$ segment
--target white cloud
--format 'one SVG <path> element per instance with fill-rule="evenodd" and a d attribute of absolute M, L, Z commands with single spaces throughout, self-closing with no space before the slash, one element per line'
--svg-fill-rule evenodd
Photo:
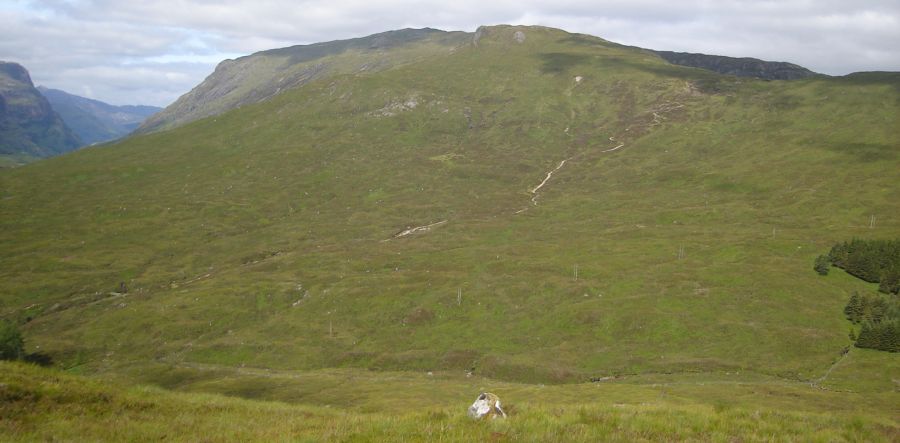
<path fill-rule="evenodd" d="M 862 70 L 900 70 L 900 4 L 895 0 L 785 0 L 781 1 L 717 0 L 562 0 L 551 2 L 531 0 L 457 1 L 271 0 L 165 0 L 155 1 L 85 0 L 15 0 L 0 2 L 0 59 L 18 61 L 27 67 L 38 84 L 73 91 L 92 91 L 96 98 L 116 104 L 167 104 L 201 81 L 221 59 L 278 47 L 361 36 L 392 29 L 420 27 L 473 31 L 479 24 L 537 24 L 596 35 L 620 43 L 651 48 L 790 61 L 827 74 L 842 74 Z"/>

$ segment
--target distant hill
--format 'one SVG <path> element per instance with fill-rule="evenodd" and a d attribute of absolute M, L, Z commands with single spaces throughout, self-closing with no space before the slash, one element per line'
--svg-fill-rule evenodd
<path fill-rule="evenodd" d="M 36 88 L 43 94 L 63 120 L 78 136 L 85 145 L 109 141 L 120 138 L 130 133 L 140 125 L 148 117 L 162 110 L 162 108 L 151 106 L 115 106 L 99 101 L 79 96 L 60 90 L 40 86 Z"/>
<path fill-rule="evenodd" d="M 264 100 L 286 90 L 329 75 L 371 73 L 430 57 L 444 54 L 471 40 L 471 33 L 449 32 L 426 28 L 390 31 L 359 38 L 295 46 L 258 52 L 251 55 L 221 62 L 210 76 L 163 111 L 148 119 L 136 132 L 145 133 L 175 127 L 197 119 L 217 115 L 234 108 Z"/>
<path fill-rule="evenodd" d="M 23 159 L 52 156 L 75 149 L 81 145 L 79 138 L 69 129 L 47 101 L 34 86 L 27 70 L 17 63 L 0 61 L 0 156 L 7 158 L 13 157 Z"/>
<path fill-rule="evenodd" d="M 688 53 L 665 51 L 652 51 L 667 61 L 673 64 L 704 69 L 723 74 L 745 77 L 751 77 L 769 80 L 793 80 L 822 75 L 809 70 L 801 66 L 785 62 L 774 62 L 745 57 L 741 58 L 693 53 Z"/>

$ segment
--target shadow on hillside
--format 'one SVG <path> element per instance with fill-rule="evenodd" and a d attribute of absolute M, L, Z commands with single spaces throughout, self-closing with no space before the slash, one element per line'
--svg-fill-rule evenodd
<path fill-rule="evenodd" d="M 632 60 L 620 57 L 613 57 L 607 56 L 595 57 L 584 54 L 576 54 L 559 52 L 537 54 L 537 57 L 542 61 L 541 72 L 545 74 L 559 74 L 579 65 L 600 65 L 605 68 L 620 66 L 623 70 L 632 69 L 649 73 L 658 76 L 681 79 L 691 82 L 698 91 L 708 94 L 719 94 L 732 92 L 736 90 L 742 79 L 715 73 L 698 68 L 692 68 L 664 63 L 654 63 L 642 60 Z M 653 57 L 659 57 L 648 51 L 646 56 Z"/>
<path fill-rule="evenodd" d="M 605 40 L 598 37 L 582 34 L 573 34 L 557 40 L 557 43 L 566 43 L 580 46 L 595 47 L 620 48 L 629 48 L 629 46 Z"/>
<path fill-rule="evenodd" d="M 586 55 L 558 52 L 553 53 L 542 53 L 538 54 L 538 58 L 542 61 L 541 72 L 545 74 L 556 74 L 564 72 L 575 66 L 589 63 L 590 57 Z"/>
<path fill-rule="evenodd" d="M 858 161 L 867 163 L 872 162 L 896 160 L 897 156 L 896 147 L 888 144 L 868 143 L 832 143 L 824 146 L 825 149 L 854 157 Z"/>
<path fill-rule="evenodd" d="M 50 355 L 38 352 L 28 354 L 24 357 L 24 361 L 44 367 L 48 367 L 53 365 L 53 360 Z"/>

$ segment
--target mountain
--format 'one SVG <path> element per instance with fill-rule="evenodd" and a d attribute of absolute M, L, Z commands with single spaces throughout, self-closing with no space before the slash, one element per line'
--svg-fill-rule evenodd
<path fill-rule="evenodd" d="M 209 77 L 166 109 L 150 118 L 138 129 L 139 134 L 175 127 L 200 118 L 213 116 L 244 105 L 262 101 L 289 89 L 317 79 L 335 75 L 369 73 L 445 54 L 467 44 L 475 37 L 475 33 L 451 32 L 426 28 L 390 31 L 365 37 L 262 51 L 239 59 L 223 61 Z M 700 68 L 725 74 L 766 79 L 797 79 L 820 75 L 799 66 L 782 62 L 769 62 L 751 58 L 742 58 L 663 51 L 649 51 L 674 64 Z"/>
<path fill-rule="evenodd" d="M 841 430 L 819 434 L 813 424 L 790 439 L 889 441 L 897 431 L 897 354 L 852 348 L 843 309 L 853 292 L 874 292 L 878 288 L 835 269 L 825 277 L 813 271 L 814 259 L 842 240 L 900 237 L 900 150 L 900 73 L 865 73 L 774 82 L 673 65 L 645 50 L 545 27 L 486 26 L 456 46 L 431 45 L 420 57 L 386 69 L 325 74 L 269 98 L 187 124 L 0 172 L 0 318 L 17 320 L 31 353 L 44 353 L 60 367 L 93 377 L 191 391 L 304 404 L 317 409 L 387 414 L 398 405 L 440 404 L 440 410 L 422 415 L 419 429 L 472 429 L 463 412 L 478 392 L 490 390 L 515 407 L 510 420 L 478 428 L 551 442 L 609 423 L 610 440 L 680 439 L 679 429 L 697 429 L 696 440 L 754 423 L 818 423 L 833 406 Z M 161 411 L 143 403 L 119 402 L 100 395 L 62 397 L 92 401 L 84 410 Z M 647 434 L 615 434 L 616 430 L 656 418 Z M 373 58 L 371 52 L 341 53 L 349 67 Z M 14 390 L 7 398 L 40 402 L 38 396 Z M 529 434 L 525 424 L 555 428 L 556 433 Z M 756 441 L 785 433 L 763 425 Z M 664 421 L 673 405 L 697 405 Z M 339 425 L 353 433 L 361 423 L 349 419 Z M 365 432 L 360 440 L 392 440 Z"/>
<path fill-rule="evenodd" d="M 141 125 L 137 132 L 145 133 L 175 127 L 200 118 L 212 116 L 240 106 L 259 102 L 286 90 L 326 76 L 342 74 L 358 74 L 375 72 L 451 51 L 471 38 L 469 34 L 461 32 L 448 32 L 427 28 L 391 31 L 353 39 L 295 46 L 259 52 L 245 57 L 221 62 L 210 76 L 163 111 L 153 116 Z"/>
<path fill-rule="evenodd" d="M 784 62 L 775 62 L 765 61 L 753 58 L 739 58 L 704 54 L 663 51 L 652 51 L 669 62 L 678 65 L 705 69 L 724 74 L 742 77 L 751 77 L 772 80 L 793 80 L 807 78 L 820 75 L 801 66 Z"/>
<path fill-rule="evenodd" d="M 79 140 L 64 123 L 48 102 L 34 86 L 27 70 L 17 63 L 0 61 L 0 156 L 8 158 L 18 158 L 25 159 L 39 157 L 47 157 L 76 149 L 81 144 Z"/>
<path fill-rule="evenodd" d="M 64 121 L 76 134 L 84 144 L 91 144 L 105 142 L 120 138 L 130 133 L 149 117 L 163 109 L 158 107 L 137 105 L 115 106 L 103 102 L 74 95 L 61 90 L 51 89 L 39 86 L 38 89 Z"/>

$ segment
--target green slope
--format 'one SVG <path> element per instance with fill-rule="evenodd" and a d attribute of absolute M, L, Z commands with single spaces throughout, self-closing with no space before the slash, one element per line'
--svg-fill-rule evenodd
<path fill-rule="evenodd" d="M 312 81 L 340 74 L 375 72 L 445 54 L 470 41 L 472 35 L 462 32 L 449 32 L 427 28 L 389 31 L 365 37 L 281 48 L 259 52 L 233 60 L 225 60 L 200 84 L 162 111 L 149 118 L 136 130 L 141 134 L 173 128 L 198 119 L 217 115 L 242 106 L 266 100 L 286 90 L 300 86 Z"/>
<path fill-rule="evenodd" d="M 895 441 L 899 431 L 896 420 L 896 407 L 888 399 L 804 389 L 789 385 L 771 386 L 750 382 L 732 388 L 727 394 L 712 387 L 665 384 L 647 386 L 623 384 L 544 387 L 529 385 L 495 384 L 509 414 L 508 419 L 477 422 L 465 417 L 465 408 L 479 390 L 473 382 L 443 377 L 433 378 L 386 375 L 372 377 L 344 371 L 312 375 L 288 386 L 304 392 L 306 405 L 241 400 L 206 394 L 172 393 L 160 389 L 93 380 L 27 366 L 0 362 L 0 436 L 16 441 L 139 441 L 156 440 L 179 441 L 528 441 L 804 441 L 827 442 L 856 441 L 879 442 Z M 349 384 L 358 388 L 351 409 L 334 392 L 349 392 L 336 387 Z"/>
<path fill-rule="evenodd" d="M 900 75 L 888 72 L 781 82 L 741 79 L 667 64 L 653 53 L 547 28 L 484 28 L 476 45 L 376 73 L 337 75 L 210 119 L 0 173 L 0 288 L 3 317 L 21 319 L 28 344 L 52 355 L 58 364 L 90 372 L 145 374 L 147 382 L 164 383 L 149 367 L 244 366 L 289 370 L 343 367 L 459 373 L 474 366 L 476 374 L 520 382 L 578 382 L 594 377 L 700 373 L 810 381 L 832 388 L 891 392 L 900 368 L 897 356 L 852 351 L 833 372 L 840 377 L 821 380 L 849 342 L 841 310 L 850 291 L 875 288 L 838 272 L 823 278 L 812 272 L 813 258 L 841 239 L 895 237 L 898 233 Z M 434 224 L 431 228 L 394 239 L 402 230 Z"/>

